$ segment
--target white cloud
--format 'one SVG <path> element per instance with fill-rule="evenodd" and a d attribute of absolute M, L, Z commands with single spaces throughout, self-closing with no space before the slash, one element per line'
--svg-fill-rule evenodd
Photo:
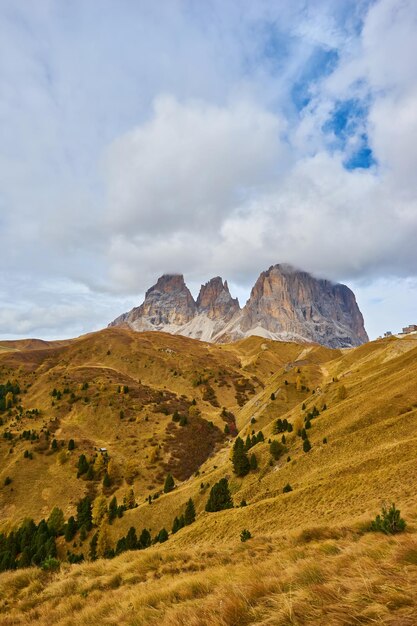
<path fill-rule="evenodd" d="M 128 133 L 112 145 L 108 151 L 106 172 L 109 183 L 109 222 L 114 231 L 128 235 L 172 233 L 183 231 L 192 233 L 203 229 L 206 235 L 217 230 L 223 219 L 241 203 L 255 194 L 265 185 L 280 177 L 283 166 L 290 159 L 288 150 L 281 139 L 285 124 L 279 117 L 248 103 L 241 102 L 225 107 L 214 106 L 200 101 L 191 101 L 183 105 L 171 96 L 156 99 L 151 119 Z"/>
<path fill-rule="evenodd" d="M 110 294 L 139 294 L 163 271 L 182 271 L 191 282 L 200 283 L 215 274 L 222 274 L 244 291 L 262 269 L 282 260 L 337 280 L 376 281 L 382 288 L 397 277 L 417 276 L 417 179 L 414 172 L 417 159 L 417 4 L 411 0 L 385 0 L 336 3 L 332 0 L 286 3 L 224 1 L 164 3 L 162 9 L 146 2 L 116 4 L 106 0 L 98 13 L 94 3 L 2 3 L 0 26 L 0 123 L 3 131 L 0 152 L 0 256 L 8 283 L 3 284 L 3 332 L 26 331 L 70 334 L 75 316 L 96 327 L 105 323 L 108 307 L 117 314 L 126 306 Z M 364 103 L 367 115 L 358 117 L 356 131 L 344 145 L 325 127 L 337 103 L 354 98 Z M 367 134 L 377 165 L 369 170 L 347 171 L 343 164 Z M 319 67 L 309 75 L 305 68 L 316 51 L 338 53 L 334 67 L 323 75 Z M 69 302 L 65 291 L 54 291 L 57 277 L 90 289 L 91 301 L 75 290 Z M 292 88 L 300 79 L 311 102 L 299 113 L 292 102 Z M 38 287 L 49 284 L 49 297 Z"/>

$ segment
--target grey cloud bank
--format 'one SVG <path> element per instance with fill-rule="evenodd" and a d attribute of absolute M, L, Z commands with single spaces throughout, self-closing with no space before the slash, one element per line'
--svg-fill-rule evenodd
<path fill-rule="evenodd" d="M 144 291 L 162 272 L 183 272 L 188 282 L 196 285 L 219 273 L 230 281 L 242 300 L 260 271 L 277 262 L 287 262 L 321 276 L 348 283 L 356 292 L 371 337 L 390 327 L 394 330 L 417 319 L 417 180 L 415 174 L 417 155 L 417 5 L 410 0 L 381 0 L 374 2 L 280 2 L 162 2 L 155 5 L 145 2 L 66 3 L 46 0 L 38 3 L 0 2 L 0 237 L 2 266 L 0 336 L 70 336 L 98 328 L 139 302 Z M 373 156 L 364 167 L 349 166 L 364 144 Z M 346 104 L 348 120 L 334 112 Z"/>

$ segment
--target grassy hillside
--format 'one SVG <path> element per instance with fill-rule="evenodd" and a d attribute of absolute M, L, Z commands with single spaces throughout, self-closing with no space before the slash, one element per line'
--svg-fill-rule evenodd
<path fill-rule="evenodd" d="M 76 515 L 77 503 L 85 496 L 105 496 L 107 505 L 115 495 L 119 504 L 132 488 L 138 506 L 127 510 L 106 529 L 111 547 L 132 527 L 149 529 L 153 537 L 163 526 L 170 532 L 174 518 L 181 515 L 191 497 L 197 512 L 196 522 L 169 537 L 168 542 L 139 552 L 128 551 L 115 558 L 78 565 L 62 564 L 60 573 L 39 573 L 38 568 L 0 574 L 0 624 L 24 623 L 25 616 L 40 623 L 295 624 L 417 623 L 413 592 L 417 547 L 414 525 L 417 514 L 415 490 L 417 445 L 414 426 L 417 415 L 417 338 L 383 339 L 351 350 L 332 350 L 319 346 L 278 343 L 255 337 L 230 345 L 213 345 L 161 333 L 136 333 L 118 327 L 65 342 L 0 342 L 0 385 L 9 381 L 18 393 L 9 392 L 0 428 L 0 530 L 8 532 L 30 516 L 37 523 L 59 506 L 66 517 Z M 408 522 L 408 531 L 397 539 L 362 532 L 365 524 L 379 511 L 383 502 L 395 502 Z M 264 437 L 247 451 L 256 456 L 257 467 L 242 478 L 235 475 L 230 457 L 237 432 L 243 439 L 256 437 L 261 430 Z M 204 511 L 212 485 L 227 476 L 235 508 L 215 513 Z M 58 553 L 63 560 L 68 549 L 87 558 L 94 527 L 85 538 L 78 533 L 69 545 L 62 536 L 57 539 Z M 79 457 L 84 453 L 91 472 L 77 477 Z M 175 490 L 164 494 L 164 482 L 168 472 L 174 476 Z M 270 441 L 278 441 L 284 448 L 276 460 L 271 454 Z M 240 531 L 249 529 L 254 538 L 241 544 Z M 292 425 L 284 432 L 277 432 L 277 419 Z M 312 449 L 304 452 L 306 438 Z M 111 481 L 102 485 L 107 471 Z M 293 490 L 283 494 L 286 484 Z"/>

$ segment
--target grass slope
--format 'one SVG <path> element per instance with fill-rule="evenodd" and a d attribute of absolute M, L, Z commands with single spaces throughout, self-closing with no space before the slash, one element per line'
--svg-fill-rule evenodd
<path fill-rule="evenodd" d="M 9 415 L 3 412 L 0 433 L 11 432 L 13 439 L 0 438 L 0 527 L 10 529 L 28 515 L 38 521 L 59 505 L 67 516 L 74 514 L 77 502 L 85 493 L 102 494 L 102 482 L 77 479 L 76 462 L 81 452 L 92 458 L 100 445 L 106 447 L 115 468 L 115 479 L 104 495 L 121 499 L 132 485 L 139 507 L 127 511 L 108 528 L 114 543 L 133 525 L 139 531 L 146 526 L 154 535 L 163 525 L 170 531 L 173 518 L 183 512 L 187 499 L 194 498 L 198 520 L 169 539 L 169 543 L 138 553 L 128 551 L 115 559 L 74 566 L 64 564 L 56 575 L 29 570 L 0 574 L 1 624 L 30 623 L 229 624 L 338 624 L 381 623 L 404 625 L 417 623 L 414 593 L 417 541 L 413 525 L 416 519 L 417 441 L 414 427 L 417 414 L 417 338 L 384 339 L 350 350 L 331 350 L 323 347 L 280 343 L 252 337 L 231 345 L 213 345 L 163 333 L 142 333 L 113 328 L 66 342 L 1 342 L 0 347 L 0 381 L 17 380 L 22 393 Z M 233 415 L 241 437 L 262 430 L 266 440 L 250 449 L 258 459 L 258 469 L 239 479 L 233 474 L 230 459 L 233 437 L 223 435 L 225 420 L 223 408 Z M 395 501 L 410 524 L 409 532 L 397 539 L 362 534 L 360 526 L 379 511 L 383 501 Z M 213 514 L 203 511 L 211 485 L 227 475 L 236 507 L 245 498 L 248 506 Z M 286 453 L 276 461 L 270 456 L 268 438 L 282 440 L 273 428 L 278 417 L 293 424 L 293 431 L 286 434 Z M 313 448 L 305 454 L 298 433 L 314 406 L 320 411 L 306 431 Z M 167 470 L 173 472 L 177 486 L 173 492 L 161 495 L 150 504 L 144 499 L 162 489 Z M 40 441 L 21 440 L 20 434 L 29 428 L 40 434 Z M 255 537 L 246 544 L 239 543 L 241 529 L 248 528 Z M 174 410 L 188 417 L 185 427 L 172 421 Z M 50 450 L 52 436 L 59 440 L 58 452 Z M 89 548 L 76 537 L 76 552 Z M 42 428 L 52 431 L 49 441 L 43 441 Z M 66 450 L 70 437 L 76 441 L 75 451 Z M 50 394 L 54 388 L 63 392 L 60 400 Z M 33 459 L 23 458 L 25 449 L 33 451 Z M 320 531 L 305 533 L 310 527 L 321 527 Z M 288 482 L 294 491 L 282 493 Z M 36 407 L 40 415 L 26 413 Z M 6 475 L 13 481 L 4 486 Z"/>

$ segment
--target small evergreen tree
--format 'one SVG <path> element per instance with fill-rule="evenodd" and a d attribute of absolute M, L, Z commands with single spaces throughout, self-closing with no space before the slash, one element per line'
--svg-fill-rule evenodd
<path fill-rule="evenodd" d="M 92 509 L 91 500 L 89 496 L 87 496 L 79 501 L 77 505 L 77 524 L 78 528 L 84 527 L 87 531 L 91 530 L 92 526 Z"/>
<path fill-rule="evenodd" d="M 186 506 L 184 516 L 184 523 L 185 525 L 189 525 L 193 523 L 195 521 L 196 517 L 195 507 L 192 499 L 190 498 L 187 503 Z"/>
<path fill-rule="evenodd" d="M 164 492 L 167 493 L 171 492 L 174 489 L 175 485 L 174 479 L 170 473 L 168 473 L 168 475 L 166 477 L 164 487 Z"/>
<path fill-rule="evenodd" d="M 241 542 L 245 542 L 251 538 L 252 538 L 252 536 L 249 530 L 245 529 L 243 531 L 242 529 L 240 536 Z"/>
<path fill-rule="evenodd" d="M 311 449 L 312 446 L 311 445 L 308 438 L 305 438 L 303 442 L 303 451 L 306 453 L 308 453 Z"/>
<path fill-rule="evenodd" d="M 215 512 L 220 511 L 226 509 L 233 508 L 233 504 L 228 484 L 227 478 L 223 478 L 214 485 L 211 489 L 208 501 L 206 505 L 205 510 L 209 512 Z"/>
<path fill-rule="evenodd" d="M 70 516 L 66 525 L 65 524 L 64 535 L 65 539 L 67 542 L 72 541 L 76 533 L 77 529 L 77 525 L 74 516 Z"/>
<path fill-rule="evenodd" d="M 224 434 L 226 435 L 230 435 L 230 428 L 228 424 L 229 423 L 226 423 L 224 429 Z"/>
<path fill-rule="evenodd" d="M 175 534 L 180 528 L 179 520 L 177 516 L 174 519 L 172 527 L 172 534 Z"/>
<path fill-rule="evenodd" d="M 270 444 L 270 452 L 274 459 L 277 460 L 280 458 L 285 451 L 285 447 L 281 443 L 276 440 L 272 440 Z"/>
<path fill-rule="evenodd" d="M 284 486 L 283 491 L 283 493 L 287 493 L 292 491 L 292 488 L 290 484 L 288 483 Z"/>
<path fill-rule="evenodd" d="M 258 467 L 257 459 L 255 454 L 253 452 L 252 455 L 250 457 L 250 469 L 253 471 L 257 469 Z"/>
<path fill-rule="evenodd" d="M 138 547 L 138 541 L 135 528 L 132 525 L 129 530 L 126 536 L 126 550 L 136 550 Z"/>
<path fill-rule="evenodd" d="M 78 472 L 78 476 L 80 476 L 86 473 L 90 467 L 85 455 L 81 454 L 78 460 L 77 466 Z"/>
<path fill-rule="evenodd" d="M 139 538 L 139 547 L 140 549 L 144 549 L 150 546 L 151 544 L 151 536 L 148 530 L 147 529 L 143 529 Z"/>
<path fill-rule="evenodd" d="M 249 460 L 245 451 L 245 447 L 243 441 L 240 437 L 237 437 L 234 444 L 233 449 L 232 459 L 233 469 L 236 475 L 243 477 L 248 473 L 250 469 L 250 465 Z"/>
<path fill-rule="evenodd" d="M 404 531 L 406 527 L 406 521 L 400 517 L 400 512 L 393 503 L 388 510 L 385 504 L 382 507 L 382 512 L 376 516 L 375 520 L 371 523 L 370 530 L 378 532 L 382 532 L 385 534 L 396 534 Z"/>
<path fill-rule="evenodd" d="M 108 515 L 109 523 L 111 524 L 114 519 L 118 516 L 118 508 L 116 496 L 114 496 L 110 502 L 108 511 Z"/>
<path fill-rule="evenodd" d="M 111 480 L 109 475 L 108 472 L 105 472 L 103 479 L 103 488 L 107 489 L 110 488 L 111 484 Z"/>
<path fill-rule="evenodd" d="M 90 559 L 94 561 L 95 560 L 97 559 L 97 548 L 98 536 L 98 532 L 96 532 L 93 536 L 90 542 L 89 551 L 89 555 Z"/>
<path fill-rule="evenodd" d="M 162 543 L 168 540 L 169 537 L 168 534 L 167 530 L 164 528 L 162 528 L 159 532 L 156 539 L 159 543 Z"/>
<path fill-rule="evenodd" d="M 74 439 L 70 439 L 68 445 L 68 450 L 70 451 L 74 450 L 75 446 L 75 444 Z"/>

